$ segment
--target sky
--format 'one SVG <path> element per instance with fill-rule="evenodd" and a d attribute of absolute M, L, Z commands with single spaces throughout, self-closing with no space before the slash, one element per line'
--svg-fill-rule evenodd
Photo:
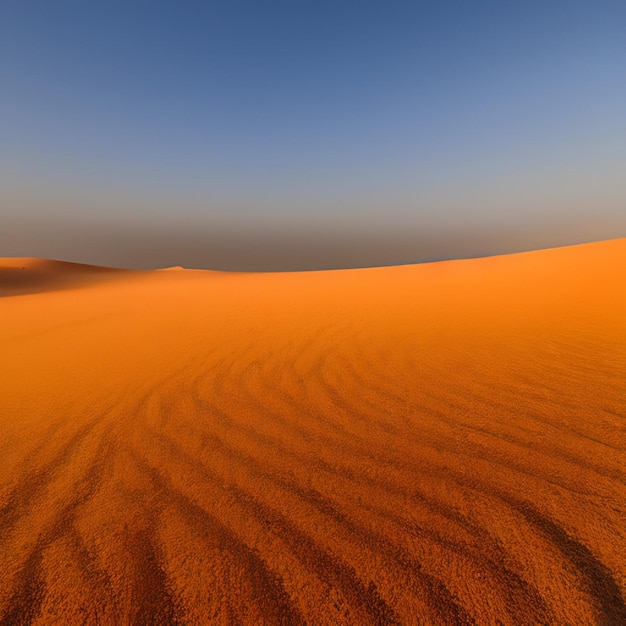
<path fill-rule="evenodd" d="M 275 271 L 397 264 L 505 253 L 626 236 L 626 4 L 623 0 L 429 1 L 123 0 L 4 0 L 0 5 L 0 256 L 33 256 L 125 267 L 148 268 L 176 265 L 240 271 Z"/>

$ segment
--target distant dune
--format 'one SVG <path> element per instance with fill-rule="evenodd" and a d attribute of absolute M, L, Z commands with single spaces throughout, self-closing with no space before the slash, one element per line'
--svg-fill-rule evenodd
<path fill-rule="evenodd" d="M 17 259 L 0 261 L 0 349 L 0 624 L 75 624 L 626 624 L 626 239 L 484 259 L 371 269 L 297 273 L 252 274 L 193 271 L 117 272 L 53 262 Z"/>
<path fill-rule="evenodd" d="M 27 258 L 12 258 L 8 259 L 0 259 L 0 297 L 71 288 L 97 282 L 128 274 L 128 270 L 124 270 L 51 260 Z"/>

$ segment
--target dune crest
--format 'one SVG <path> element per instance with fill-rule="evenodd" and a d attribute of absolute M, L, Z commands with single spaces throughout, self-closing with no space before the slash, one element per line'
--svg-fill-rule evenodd
<path fill-rule="evenodd" d="M 626 414 L 626 239 L 572 247 L 485 259 L 363 270 L 270 274 L 152 272 L 28 298 L 2 298 L 0 305 L 0 623 L 377 624 L 626 624 L 625 418 Z M 26 271 L 62 274 L 67 270 L 33 261 Z"/>

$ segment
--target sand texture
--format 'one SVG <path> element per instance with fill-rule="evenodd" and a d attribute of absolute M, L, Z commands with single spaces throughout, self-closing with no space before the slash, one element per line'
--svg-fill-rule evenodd
<path fill-rule="evenodd" d="M 550 624 L 626 624 L 626 239 L 516 255 L 414 266 L 310 273 L 242 274 L 204 271 L 112 272 L 58 263 L 21 259 L 0 261 L 0 476 L 0 624 Z"/>

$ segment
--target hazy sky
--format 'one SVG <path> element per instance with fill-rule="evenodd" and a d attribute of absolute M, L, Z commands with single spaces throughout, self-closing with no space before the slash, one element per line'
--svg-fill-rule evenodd
<path fill-rule="evenodd" d="M 253 270 L 375 265 L 488 254 L 626 236 L 626 2 L 594 0 L 503 0 L 488 2 L 348 1 L 54 0 L 3 0 L 0 4 L 0 256 L 38 256 L 133 267 L 176 265 Z"/>

